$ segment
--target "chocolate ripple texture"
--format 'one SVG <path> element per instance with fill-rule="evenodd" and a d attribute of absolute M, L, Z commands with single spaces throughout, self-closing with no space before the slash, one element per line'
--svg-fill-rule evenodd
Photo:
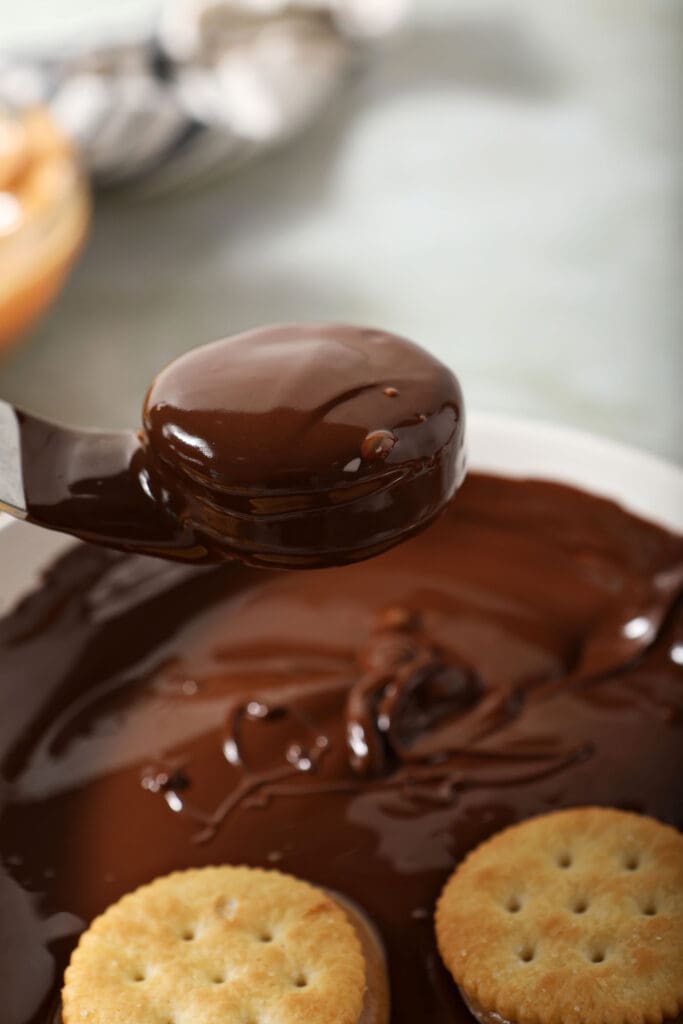
<path fill-rule="evenodd" d="M 377 926 L 387 950 L 395 1024 L 459 1024 L 473 1020 L 439 961 L 431 923 L 434 902 L 446 878 L 467 851 L 494 831 L 533 814 L 587 802 L 632 809 L 683 827 L 683 540 L 587 494 L 556 484 L 471 475 L 444 515 L 425 533 L 368 562 L 339 568 L 285 573 L 238 566 L 192 567 L 101 550 L 79 543 L 48 571 L 43 585 L 0 622 L 0 976 L 4 1024 L 46 1024 L 55 1020 L 63 969 L 82 928 L 113 900 L 156 876 L 178 868 L 227 862 L 277 867 L 334 890 L 359 904 Z"/>

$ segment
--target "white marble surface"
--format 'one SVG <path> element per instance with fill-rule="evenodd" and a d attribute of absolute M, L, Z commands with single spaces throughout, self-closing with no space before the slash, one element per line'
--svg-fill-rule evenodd
<path fill-rule="evenodd" d="M 100 202 L 90 244 L 63 297 L 23 345 L 0 364 L 0 396 L 50 415 L 80 423 L 135 424 L 146 384 L 159 366 L 191 345 L 262 322 L 293 319 L 341 319 L 383 325 L 414 337 L 453 365 L 460 374 L 471 407 L 517 413 L 577 425 L 683 462 L 683 254 L 680 235 L 682 168 L 683 5 L 677 0 L 418 0 L 414 22 L 380 53 L 374 66 L 303 139 L 209 190 L 146 204 L 120 198 Z"/>

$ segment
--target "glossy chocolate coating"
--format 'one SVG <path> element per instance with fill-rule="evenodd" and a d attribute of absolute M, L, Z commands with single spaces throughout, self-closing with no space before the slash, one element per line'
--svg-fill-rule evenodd
<path fill-rule="evenodd" d="M 492 832 L 535 813 L 588 802 L 633 809 L 683 826 L 683 607 L 680 596 L 683 541 L 597 498 L 558 485 L 473 476 L 431 529 L 371 561 L 321 572 L 275 573 L 233 565 L 196 569 L 79 545 L 51 569 L 43 586 L 0 623 L 0 984 L 5 1024 L 47 1024 L 55 1010 L 62 970 L 80 930 L 109 903 L 141 883 L 177 868 L 223 862 L 275 866 L 346 896 L 361 906 L 383 935 L 392 985 L 392 1024 L 473 1024 L 436 951 L 432 916 L 435 898 L 462 855 Z"/>
<path fill-rule="evenodd" d="M 451 371 L 413 343 L 386 332 L 339 325 L 297 325 L 264 328 L 195 349 L 173 362 L 154 381 L 144 405 L 144 432 L 114 434 L 74 431 L 20 414 L 24 473 L 30 520 L 112 546 L 200 564 L 235 558 L 253 564 L 290 568 L 336 565 L 359 560 L 387 549 L 431 523 L 450 500 L 464 473 L 464 413 L 460 388 Z"/>

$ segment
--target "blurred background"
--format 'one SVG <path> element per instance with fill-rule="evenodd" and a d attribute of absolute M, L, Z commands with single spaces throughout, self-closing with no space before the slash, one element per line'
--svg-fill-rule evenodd
<path fill-rule="evenodd" d="M 295 10 L 280 0 L 167 4 L 138 0 L 98 6 L 87 0 L 0 0 L 0 397 L 42 414 L 82 425 L 136 426 L 145 389 L 158 369 L 186 348 L 262 323 L 293 320 L 342 320 L 381 326 L 410 336 L 454 366 L 472 408 L 517 414 L 579 426 L 683 462 L 683 250 L 680 231 L 683 184 L 683 5 L 674 0 L 419 0 L 411 5 L 387 0 L 310 0 Z"/>

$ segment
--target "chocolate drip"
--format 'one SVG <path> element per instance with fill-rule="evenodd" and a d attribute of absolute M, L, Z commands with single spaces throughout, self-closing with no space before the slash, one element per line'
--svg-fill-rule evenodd
<path fill-rule="evenodd" d="M 683 661 L 682 540 L 591 496 L 553 484 L 472 476 L 434 527 L 375 560 L 323 572 L 275 573 L 232 564 L 199 569 L 78 545 L 48 572 L 44 585 L 0 622 L 0 980 L 3 1024 L 52 1024 L 62 971 L 80 930 L 111 901 L 157 875 L 183 867 L 225 862 L 279 867 L 342 894 L 362 907 L 381 932 L 392 980 L 392 1024 L 472 1024 L 472 1019 L 439 961 L 431 925 L 434 901 L 452 868 L 471 847 L 501 827 L 532 814 L 587 802 L 631 808 L 683 827 Z"/>

